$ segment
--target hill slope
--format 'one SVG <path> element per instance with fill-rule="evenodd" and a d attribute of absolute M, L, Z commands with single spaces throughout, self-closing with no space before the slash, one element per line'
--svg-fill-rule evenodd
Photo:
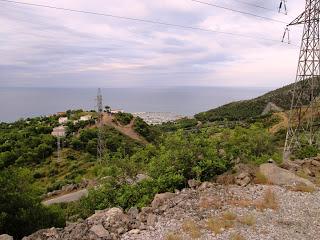
<path fill-rule="evenodd" d="M 217 121 L 226 119 L 229 120 L 242 120 L 246 119 L 253 118 L 260 116 L 265 108 L 269 102 L 271 102 L 285 110 L 290 110 L 292 95 L 294 84 L 290 84 L 281 88 L 271 91 L 259 97 L 249 100 L 239 101 L 230 103 L 208 111 L 197 114 L 195 116 L 196 119 L 203 122 L 210 121 Z M 302 95 L 303 102 L 307 102 L 310 96 Z M 320 86 L 316 90 L 317 96 L 320 92 Z M 316 85 L 319 86 L 319 84 Z"/>

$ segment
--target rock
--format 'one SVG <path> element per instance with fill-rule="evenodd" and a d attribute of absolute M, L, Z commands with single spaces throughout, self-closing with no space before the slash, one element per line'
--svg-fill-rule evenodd
<path fill-rule="evenodd" d="M 157 218 L 155 214 L 149 214 L 147 218 L 147 225 L 152 226 L 154 226 L 157 220 Z"/>
<path fill-rule="evenodd" d="M 13 240 L 13 237 L 9 235 L 5 234 L 1 234 L 3 235 L 0 235 L 0 240 Z"/>
<path fill-rule="evenodd" d="M 200 186 L 201 185 L 201 181 L 192 179 L 190 180 L 188 180 L 188 184 L 190 188 L 196 188 Z"/>
<path fill-rule="evenodd" d="M 158 208 L 168 200 L 174 197 L 175 195 L 174 193 L 166 192 L 167 193 L 156 194 L 156 195 L 153 200 L 151 204 L 152 208 L 154 209 Z"/>
<path fill-rule="evenodd" d="M 91 231 L 97 236 L 100 238 L 106 238 L 110 236 L 109 230 L 108 232 L 105 228 L 104 228 L 102 224 L 97 224 L 99 225 L 94 225 L 90 228 L 90 232 Z"/>
<path fill-rule="evenodd" d="M 199 187 L 198 189 L 200 190 L 204 190 L 211 187 L 212 185 L 212 183 L 208 182 L 203 182 Z"/>
<path fill-rule="evenodd" d="M 297 171 L 300 167 L 300 165 L 295 162 L 290 160 L 285 160 L 287 161 L 284 161 L 281 165 L 282 168 L 293 171 Z"/>
<path fill-rule="evenodd" d="M 265 164 L 260 165 L 260 171 L 266 178 L 268 182 L 272 184 L 279 185 L 289 186 L 293 187 L 297 185 L 304 185 L 315 188 L 315 185 L 308 180 L 297 176 L 289 171 L 285 169 L 279 167 L 274 164 L 267 163 Z"/>
<path fill-rule="evenodd" d="M 312 160 L 311 163 L 313 166 L 320 167 L 320 162 L 315 160 Z"/>
<path fill-rule="evenodd" d="M 243 187 L 248 185 L 251 181 L 251 178 L 249 173 L 245 172 L 242 173 L 240 173 L 237 177 L 236 175 L 235 182 L 236 184 Z"/>
<path fill-rule="evenodd" d="M 133 229 L 129 231 L 128 234 L 136 235 L 140 233 L 140 230 L 138 229 Z"/>
<path fill-rule="evenodd" d="M 151 179 L 152 178 L 147 175 L 143 174 L 137 174 L 136 177 L 136 181 L 134 182 L 138 183 L 142 181 L 147 179 Z"/>
<path fill-rule="evenodd" d="M 136 219 L 138 217 L 139 211 L 137 207 L 131 207 L 127 212 L 128 215 L 132 218 Z"/>

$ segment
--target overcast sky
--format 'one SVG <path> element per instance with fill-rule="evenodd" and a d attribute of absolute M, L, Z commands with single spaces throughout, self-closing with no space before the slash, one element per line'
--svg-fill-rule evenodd
<path fill-rule="evenodd" d="M 57 10 L 0 2 L 0 87 L 22 86 L 27 87 L 106 87 L 209 86 L 277 87 L 294 81 L 302 28 L 297 26 L 291 29 L 291 39 L 294 44 L 290 45 L 280 43 L 285 26 L 284 23 L 274 22 L 216 8 L 188 0 L 20 0 L 29 3 L 46 4 L 54 6 L 164 22 L 227 32 L 239 33 L 257 38 L 265 38 L 279 40 L 278 42 L 191 30 L 98 16 L 74 13 Z M 288 22 L 303 11 L 304 1 L 298 0 L 290 0 L 288 4 L 289 12 L 288 16 L 276 12 L 280 0 L 200 0 Z M 270 11 L 243 4 L 241 1 L 260 5 L 275 10 Z"/>

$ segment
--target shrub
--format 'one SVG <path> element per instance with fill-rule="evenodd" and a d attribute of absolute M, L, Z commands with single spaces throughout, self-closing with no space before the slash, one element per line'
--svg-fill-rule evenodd
<path fill-rule="evenodd" d="M 121 113 L 116 113 L 115 116 L 116 120 L 121 124 L 123 125 L 127 125 L 132 121 L 133 117 L 133 115 L 129 113 L 123 113 L 119 112 Z"/>
<path fill-rule="evenodd" d="M 183 221 L 182 225 L 182 229 L 185 233 L 189 234 L 192 239 L 196 239 L 201 237 L 201 233 L 200 228 L 193 220 L 190 219 L 188 220 Z"/>

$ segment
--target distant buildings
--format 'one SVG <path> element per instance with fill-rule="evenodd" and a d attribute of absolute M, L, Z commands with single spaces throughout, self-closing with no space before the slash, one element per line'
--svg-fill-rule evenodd
<path fill-rule="evenodd" d="M 66 134 L 66 127 L 64 126 L 60 126 L 53 128 L 53 130 L 51 134 L 52 135 L 56 137 L 64 137 Z"/>
<path fill-rule="evenodd" d="M 68 117 L 60 117 L 58 120 L 59 124 L 64 124 L 68 122 Z"/>
<path fill-rule="evenodd" d="M 142 118 L 146 123 L 153 125 L 161 124 L 167 122 L 175 121 L 184 117 L 185 116 L 178 115 L 174 113 L 166 112 L 136 112 L 138 113 L 133 113 L 132 112 L 133 116 Z"/>
<path fill-rule="evenodd" d="M 120 109 L 112 109 L 110 112 L 111 114 L 124 113 L 124 110 Z"/>
<path fill-rule="evenodd" d="M 80 121 L 88 121 L 93 117 L 90 115 L 84 115 L 86 116 L 81 116 L 80 119 Z"/>

